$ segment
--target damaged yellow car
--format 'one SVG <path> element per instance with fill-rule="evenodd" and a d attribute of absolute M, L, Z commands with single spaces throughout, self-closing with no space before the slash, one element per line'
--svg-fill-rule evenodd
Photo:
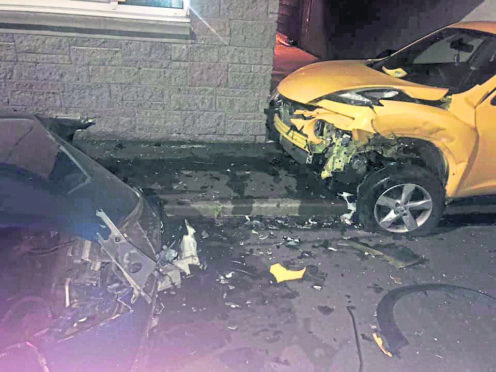
<path fill-rule="evenodd" d="M 344 185 L 357 195 L 357 210 L 359 222 L 367 229 L 399 234 L 411 234 L 420 235 L 428 233 L 438 224 L 447 201 L 461 197 L 496 194 L 496 22 L 466 22 L 452 25 L 439 30 L 382 59 L 362 61 L 329 61 L 308 65 L 291 74 L 281 82 L 271 98 L 269 126 L 285 150 L 300 163 L 305 163 L 317 168 L 322 178 L 331 180 L 334 185 Z"/>

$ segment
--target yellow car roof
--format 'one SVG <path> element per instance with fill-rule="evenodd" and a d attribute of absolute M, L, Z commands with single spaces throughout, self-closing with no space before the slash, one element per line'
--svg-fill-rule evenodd
<path fill-rule="evenodd" d="M 475 30 L 490 33 L 496 34 L 496 22 L 488 21 L 479 21 L 477 22 L 462 22 L 451 25 L 449 27 L 457 28 L 461 28 Z"/>

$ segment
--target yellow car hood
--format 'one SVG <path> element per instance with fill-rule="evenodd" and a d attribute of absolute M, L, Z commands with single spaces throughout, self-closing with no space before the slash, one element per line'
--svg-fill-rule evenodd
<path fill-rule="evenodd" d="M 384 87 L 389 87 L 398 89 L 415 98 L 427 100 L 438 100 L 445 96 L 449 89 L 434 87 L 413 83 L 393 77 L 385 73 L 377 71 L 366 66 L 364 61 L 329 61 L 312 64 L 304 67 L 287 76 L 278 86 L 279 93 L 288 98 L 298 102 L 306 103 L 326 95 L 339 91 L 363 88 Z"/>

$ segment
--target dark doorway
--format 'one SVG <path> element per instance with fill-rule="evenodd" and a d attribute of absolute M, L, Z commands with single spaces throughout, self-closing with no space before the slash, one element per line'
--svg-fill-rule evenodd
<path fill-rule="evenodd" d="M 300 14 L 300 4 L 303 0 L 280 0 L 279 11 L 277 25 L 277 31 L 281 34 L 285 36 L 289 39 L 297 43 L 299 42 L 300 22 L 301 17 Z"/>
<path fill-rule="evenodd" d="M 278 23 L 278 32 L 295 42 L 298 47 L 316 56 L 320 59 L 354 59 L 373 58 L 386 49 L 398 49 L 419 38 L 441 27 L 460 21 L 481 4 L 485 0 L 419 0 L 408 2 L 397 0 L 280 0 Z"/>

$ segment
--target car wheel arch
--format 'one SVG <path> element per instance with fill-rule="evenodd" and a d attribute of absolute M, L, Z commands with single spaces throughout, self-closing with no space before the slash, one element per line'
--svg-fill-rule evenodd
<path fill-rule="evenodd" d="M 400 146 L 411 149 L 411 155 L 414 156 L 403 160 L 408 163 L 412 163 L 416 165 L 423 166 L 430 170 L 434 174 L 439 177 L 444 186 L 446 184 L 449 173 L 449 164 L 441 149 L 431 142 L 426 140 L 415 138 L 403 137 L 398 139 Z"/>

